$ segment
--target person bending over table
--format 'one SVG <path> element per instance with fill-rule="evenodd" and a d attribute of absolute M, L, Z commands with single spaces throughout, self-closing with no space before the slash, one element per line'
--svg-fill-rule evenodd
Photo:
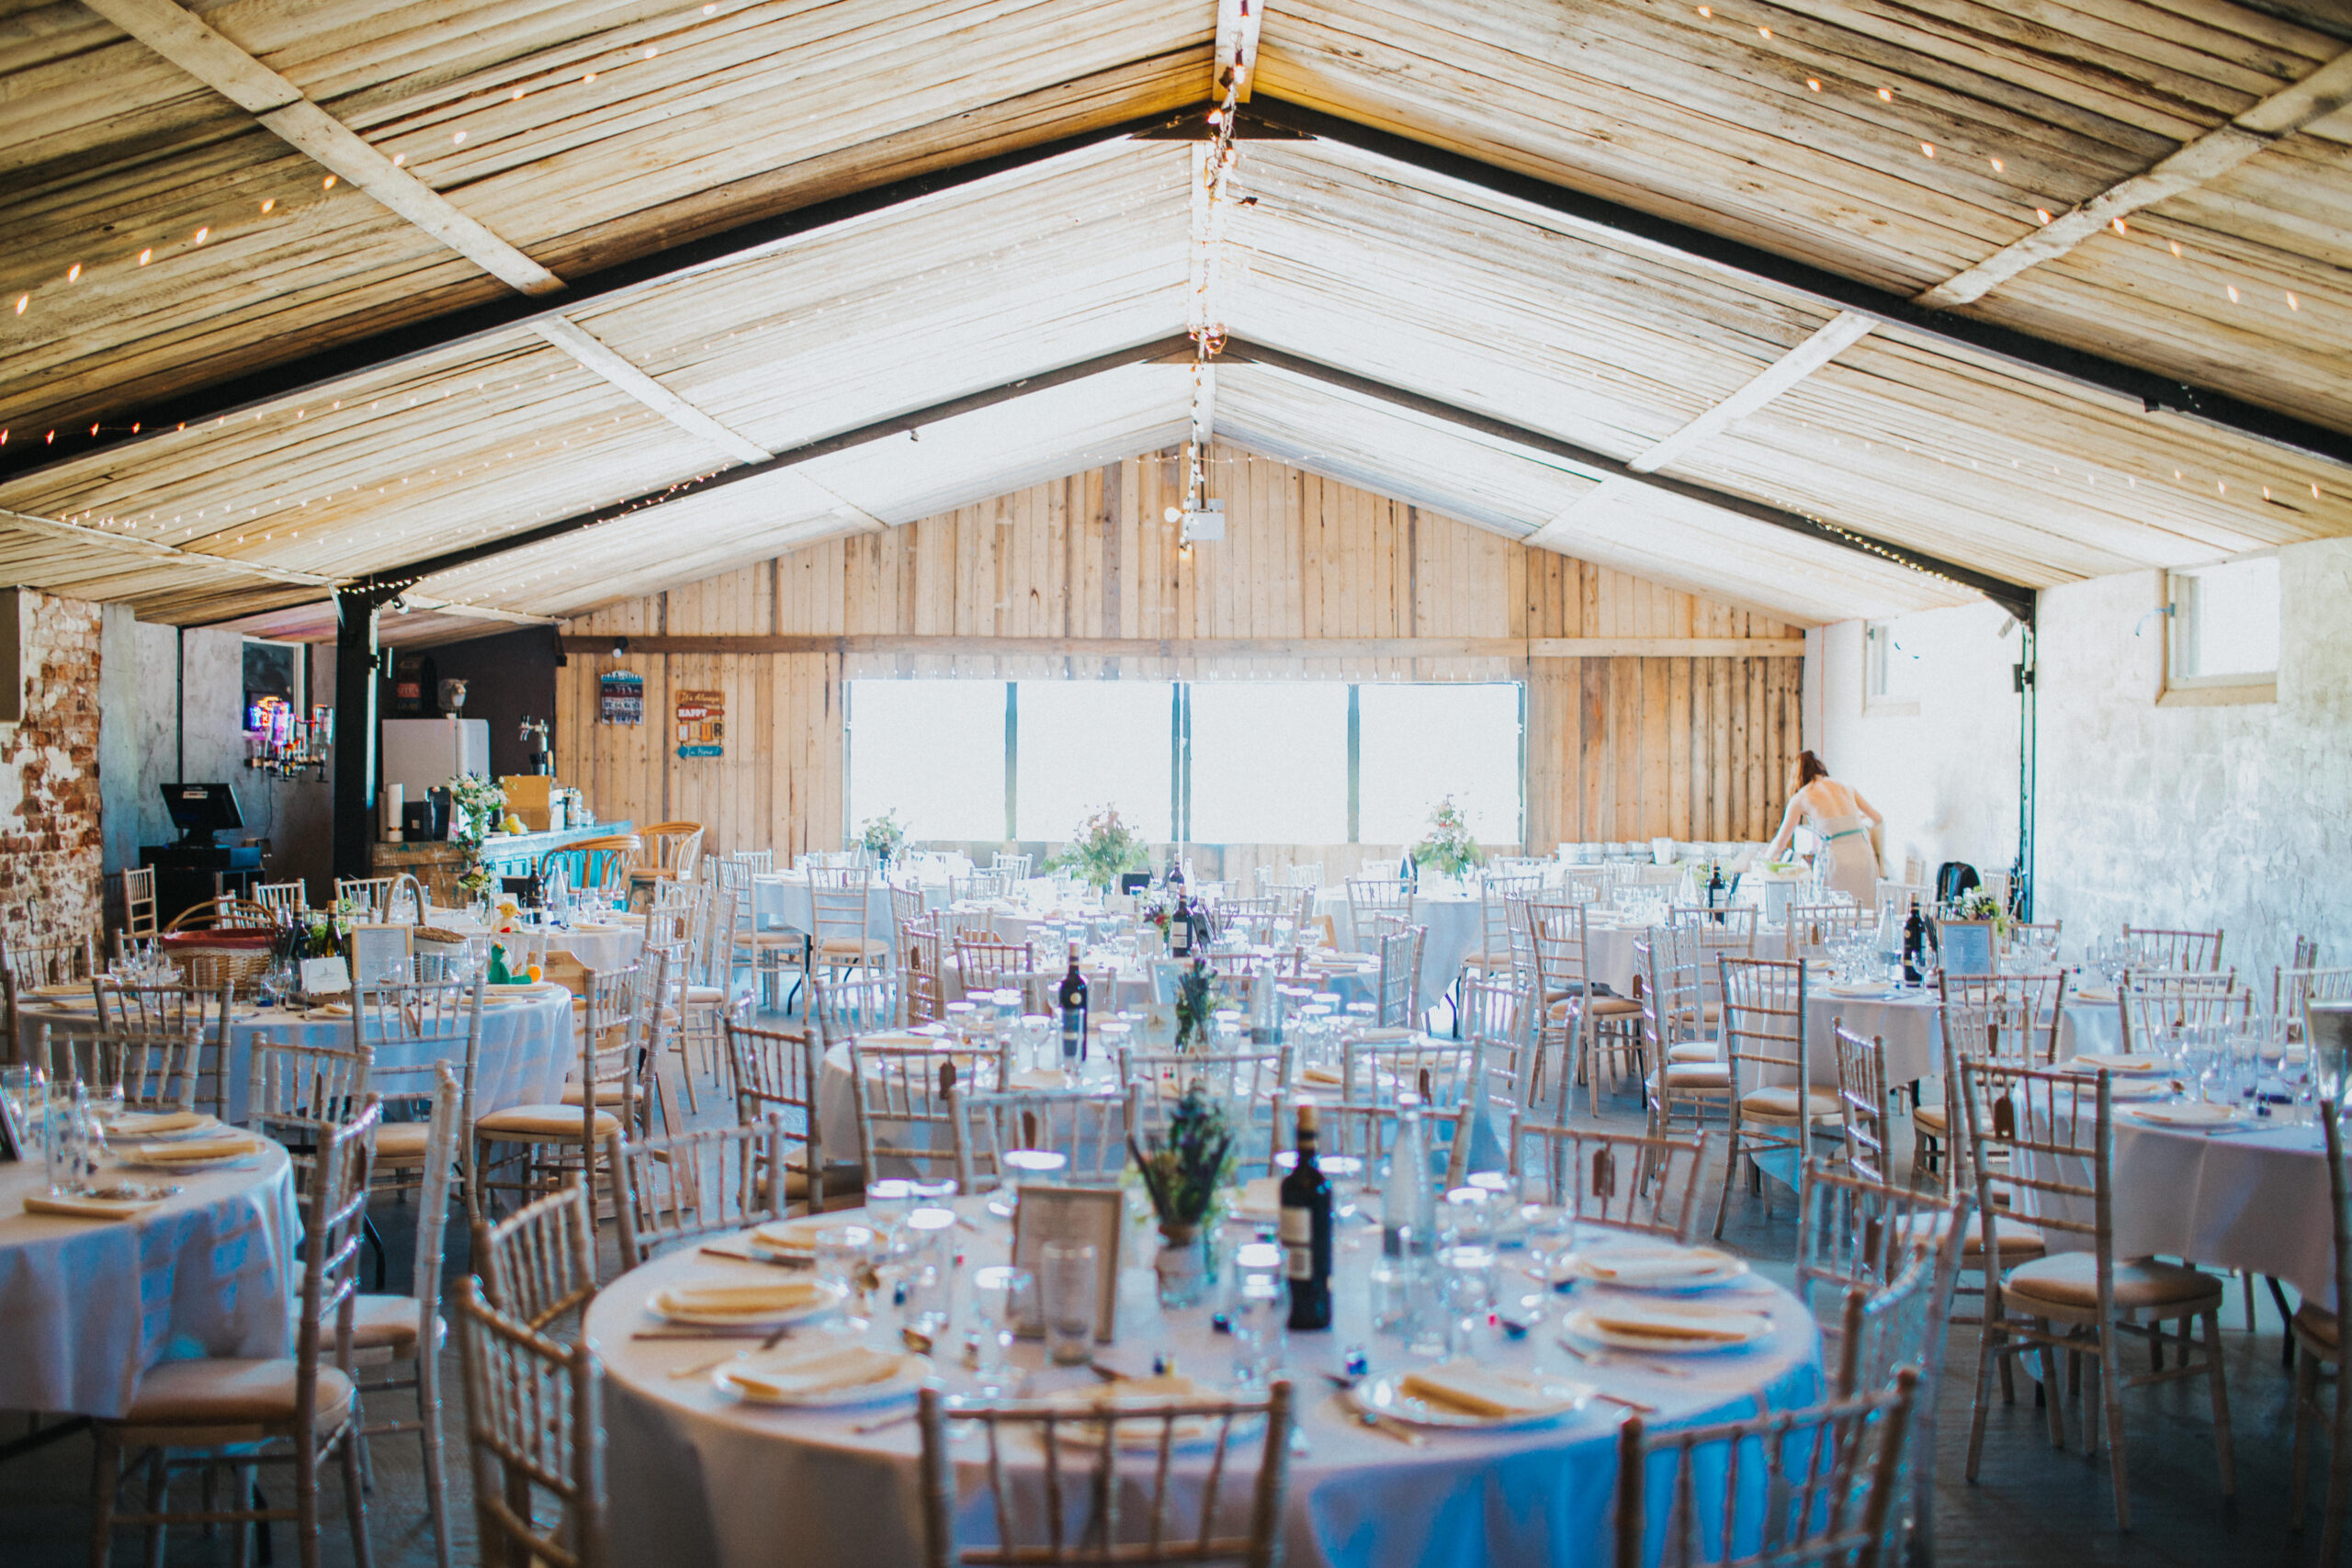
<path fill-rule="evenodd" d="M 1875 837 L 1884 825 L 1882 814 L 1850 786 L 1831 778 L 1826 765 L 1811 750 L 1804 750 L 1792 765 L 1792 792 L 1780 828 L 1761 858 L 1773 863 L 1786 851 L 1802 815 L 1824 840 L 1822 853 L 1829 859 L 1821 882 L 1826 889 L 1849 893 L 1858 905 L 1868 906 L 1873 899 L 1881 863 Z"/>

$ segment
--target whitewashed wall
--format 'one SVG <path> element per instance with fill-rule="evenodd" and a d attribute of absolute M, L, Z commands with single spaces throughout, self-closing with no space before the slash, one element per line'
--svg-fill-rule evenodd
<path fill-rule="evenodd" d="M 2132 922 L 2226 930 L 2225 958 L 2249 976 L 2284 960 L 2297 933 L 2322 938 L 2329 962 L 2352 962 L 2352 539 L 2290 547 L 2281 551 L 2282 660 L 2275 705 L 2158 708 L 2160 623 L 2142 620 L 2162 596 L 2154 571 L 2097 579 L 2046 592 L 2041 599 L 2037 916 L 2064 918 L 2070 960 L 2088 937 Z M 1996 636 L 2002 611 L 1978 606 L 1907 615 L 1895 623 L 1898 639 L 1922 653 L 1923 699 L 1917 717 L 1863 716 L 1861 622 L 1823 627 L 1808 668 L 1809 699 L 1819 694 L 1823 758 L 1887 813 L 1890 860 L 1969 860 L 1983 869 L 2008 864 L 2016 833 L 2018 703 L 2010 684 L 2019 637 Z"/>
<path fill-rule="evenodd" d="M 2281 550 L 2281 665 L 2275 705 L 2157 708 L 2158 623 L 2135 638 L 2132 627 L 2162 596 L 2154 572 L 2093 580 L 2044 593 L 2041 621 L 2042 684 L 2040 872 L 2043 908 L 2064 914 L 2072 931 L 2111 931 L 2125 919 L 2227 930 L 2225 958 L 2247 974 L 2284 960 L 2298 932 L 2323 939 L 2328 962 L 2352 963 L 2352 540 L 2330 540 Z"/>
<path fill-rule="evenodd" d="M 1819 704 L 1818 750 L 1835 776 L 1853 785 L 1887 818 L 1883 841 L 1889 874 L 1899 875 L 1916 860 L 1929 878 L 1944 861 L 1963 861 L 1984 872 L 2007 869 L 2016 852 L 2019 706 L 2011 672 L 2019 654 L 2022 636 L 2013 627 L 2003 636 L 2004 611 L 1988 604 L 1905 615 L 1894 623 L 1898 644 L 1917 655 L 1920 697 L 1916 716 L 1865 715 L 1863 691 L 1864 623 L 1844 621 L 1821 629 L 1808 663 L 1808 701 Z"/>

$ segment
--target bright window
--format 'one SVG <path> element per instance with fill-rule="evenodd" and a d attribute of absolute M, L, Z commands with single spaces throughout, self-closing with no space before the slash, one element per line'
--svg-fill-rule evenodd
<path fill-rule="evenodd" d="M 1866 624 L 1864 657 L 1864 708 L 1866 713 L 1917 713 L 1919 686 L 1919 655 L 1904 645 L 1893 622 L 1874 622 Z"/>
<path fill-rule="evenodd" d="M 872 680 L 848 683 L 848 829 L 854 838 L 860 825 L 887 810 L 894 810 L 913 840 L 1001 840 L 1005 835 L 1005 684 L 1001 682 L 943 680 Z"/>
<path fill-rule="evenodd" d="M 2177 687 L 2262 685 L 2275 681 L 2280 652 L 2278 562 L 2274 555 L 2171 573 L 2170 587 L 2174 613 L 2168 638 L 2170 656 L 2169 684 Z"/>
<path fill-rule="evenodd" d="M 1471 833 L 1483 843 L 1518 843 L 1521 838 L 1521 688 L 1514 684 L 1369 685 L 1360 687 L 1359 842 L 1406 845 L 1425 838 L 1431 808 L 1449 794 L 1466 815 Z"/>
<path fill-rule="evenodd" d="M 1248 682 L 1198 683 L 1188 688 L 1191 725 L 1192 840 L 1205 843 L 1336 844 L 1348 841 L 1348 686 L 1334 682 Z"/>
<path fill-rule="evenodd" d="M 1067 840 L 1082 818 L 1102 806 L 1116 806 L 1124 820 L 1151 842 L 1171 838 L 1172 686 L 1161 682 L 1024 681 L 1018 683 L 1017 839 L 1048 841 Z"/>

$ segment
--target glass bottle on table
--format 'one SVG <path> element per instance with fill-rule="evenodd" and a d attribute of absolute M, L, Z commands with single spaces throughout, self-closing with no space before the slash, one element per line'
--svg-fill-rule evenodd
<path fill-rule="evenodd" d="M 1057 1000 L 1060 1018 L 1061 1059 L 1064 1071 L 1074 1081 L 1085 1059 L 1088 1036 L 1089 987 L 1081 970 L 1080 943 L 1073 940 L 1068 943 L 1069 967 L 1058 987 Z"/>
<path fill-rule="evenodd" d="M 1319 1110 L 1309 1103 L 1299 1108 L 1296 1114 L 1296 1161 L 1280 1184 L 1280 1236 L 1284 1248 L 1289 1300 L 1288 1327 L 1295 1332 L 1331 1327 L 1331 1189 L 1317 1162 Z"/>
<path fill-rule="evenodd" d="M 1396 1095 L 1397 1124 L 1383 1200 L 1383 1254 L 1396 1257 L 1408 1242 L 1417 1251 L 1429 1251 L 1435 1235 L 1435 1198 L 1429 1170 L 1429 1147 L 1419 1096 L 1408 1091 Z"/>
<path fill-rule="evenodd" d="M 1193 952 L 1193 924 L 1189 904 L 1182 895 L 1181 874 L 1175 875 L 1173 901 L 1169 927 L 1170 951 L 1171 956 L 1181 958 L 1190 957 Z"/>
<path fill-rule="evenodd" d="M 1926 923 L 1918 907 L 1917 899 L 1915 896 L 1909 902 L 1909 909 L 1904 924 L 1901 947 L 1903 981 L 1905 985 L 1917 987 L 1922 983 L 1922 961 L 1926 948 Z"/>

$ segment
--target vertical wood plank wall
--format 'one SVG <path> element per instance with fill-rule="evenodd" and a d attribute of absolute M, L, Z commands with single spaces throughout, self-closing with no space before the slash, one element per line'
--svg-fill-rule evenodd
<path fill-rule="evenodd" d="M 594 636 L 848 634 L 1124 637 L 1793 637 L 1796 627 L 1500 536 L 1261 457 L 1215 448 L 1210 491 L 1227 498 L 1227 538 L 1182 558 L 1163 509 L 1182 493 L 1173 453 L 1125 460 L 888 530 L 827 540 L 664 593 L 603 607 L 571 623 L 571 632 Z M 772 847 L 781 855 L 839 847 L 844 831 L 841 682 L 897 673 L 1009 678 L 1131 676 L 1526 681 L 1527 842 L 1538 853 L 1565 840 L 1758 839 L 1774 828 L 1799 737 L 1801 659 L 1783 657 L 1152 659 L 796 653 L 574 656 L 560 674 L 557 770 L 604 818 L 705 822 L 712 850 Z M 699 688 L 725 693 L 729 731 L 722 759 L 678 759 L 672 736 L 673 694 Z M 596 724 L 598 675 L 616 668 L 645 681 L 645 724 L 634 728 Z M 1390 846 L 1287 846 L 1283 858 L 1322 858 L 1332 876 Z"/>

